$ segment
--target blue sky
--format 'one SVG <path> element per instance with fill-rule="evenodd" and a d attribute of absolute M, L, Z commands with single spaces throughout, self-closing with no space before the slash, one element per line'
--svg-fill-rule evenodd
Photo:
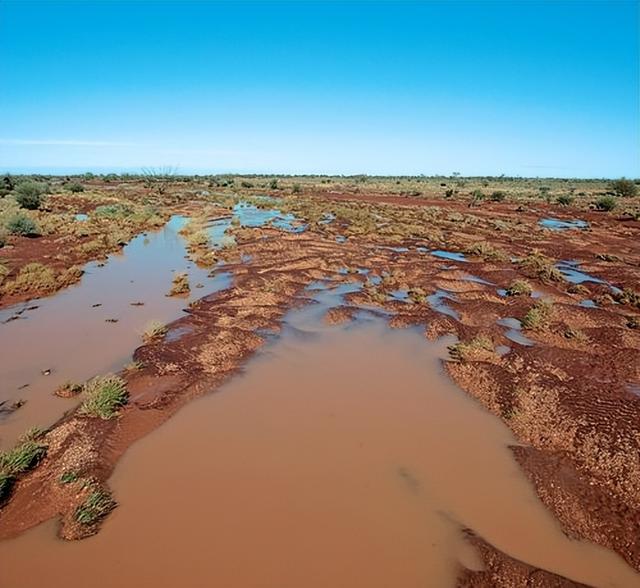
<path fill-rule="evenodd" d="M 182 172 L 366 173 L 373 174 L 441 174 L 591 177 L 640 176 L 640 141 L 638 0 L 560 1 L 338 2 L 313 2 L 108 1 L 0 0 L 0 171 L 137 170 L 146 166 L 178 166 Z"/>

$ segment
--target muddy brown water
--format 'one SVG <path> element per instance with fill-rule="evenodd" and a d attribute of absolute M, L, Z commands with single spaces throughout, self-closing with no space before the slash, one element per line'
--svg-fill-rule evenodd
<path fill-rule="evenodd" d="M 188 587 L 261 588 L 454 587 L 460 564 L 479 567 L 478 555 L 462 539 L 461 527 L 469 527 L 511 557 L 599 588 L 640 586 L 640 578 L 617 555 L 593 544 L 569 540 L 537 497 L 507 448 L 515 441 L 507 428 L 456 387 L 441 371 L 446 341 L 431 345 L 416 331 L 391 331 L 375 319 L 347 327 L 312 327 L 298 316 L 283 337 L 272 343 L 216 393 L 192 403 L 155 432 L 136 444 L 123 458 L 110 482 L 120 505 L 97 536 L 74 544 L 55 539 L 55 524 L 48 523 L 0 545 L 0 584 L 3 588 L 58 587 Z"/>
<path fill-rule="evenodd" d="M 130 359 L 133 351 L 141 342 L 141 335 L 150 321 L 167 322 L 179 318 L 190 300 L 226 287 L 230 282 L 230 275 L 222 271 L 213 276 L 186 260 L 185 243 L 177 232 L 187 219 L 175 216 L 162 230 L 134 238 L 120 254 L 110 256 L 106 264 L 88 263 L 81 282 L 53 296 L 20 304 L 0 311 L 0 401 L 14 402 L 23 399 L 27 403 L 14 413 L 0 419 L 0 448 L 7 448 L 28 428 L 34 426 L 46 427 L 75 405 L 79 400 L 63 400 L 52 394 L 56 387 L 68 381 L 81 382 L 98 374 L 121 369 Z M 187 298 L 167 297 L 174 272 L 188 272 L 192 290 Z"/>

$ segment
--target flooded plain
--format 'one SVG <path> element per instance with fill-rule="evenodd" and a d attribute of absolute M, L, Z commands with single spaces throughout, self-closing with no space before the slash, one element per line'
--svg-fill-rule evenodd
<path fill-rule="evenodd" d="M 26 302 L 0 311 L 0 347 L 2 351 L 2 369 L 0 385 L 0 401 L 27 401 L 20 409 L 0 421 L 0 448 L 9 447 L 29 426 L 48 426 L 78 401 L 59 398 L 53 395 L 54 389 L 68 381 L 80 383 L 98 374 L 121 369 L 129 360 L 134 349 L 141 344 L 141 335 L 151 321 L 168 322 L 179 318 L 189 301 L 227 287 L 231 281 L 230 273 L 220 271 L 212 275 L 209 270 L 199 268 L 185 259 L 186 252 L 184 242 L 178 232 L 187 220 L 176 215 L 160 231 L 137 236 L 118 254 L 111 255 L 105 263 L 91 262 L 84 267 L 85 273 L 79 283 L 51 297 Z M 185 298 L 168 297 L 174 272 L 188 272 L 192 292 Z"/>
<path fill-rule="evenodd" d="M 283 334 L 265 347 L 241 372 L 215 393 L 194 402 L 127 452 L 110 481 L 120 505 L 97 536 L 71 544 L 56 539 L 54 523 L 40 526 L 11 541 L 0 542 L 0 585 L 6 588 L 113 586 L 136 587 L 317 588 L 454 586 L 461 565 L 480 568 L 479 556 L 463 541 L 462 528 L 470 528 L 500 550 L 527 563 L 600 588 L 638 586 L 640 579 L 617 555 L 589 543 L 570 540 L 540 502 L 507 448 L 515 442 L 509 429 L 460 390 L 444 375 L 441 363 L 448 341 L 429 343 L 416 330 L 389 330 L 382 321 L 364 313 L 356 324 L 332 328 L 316 320 L 319 304 L 307 309 L 290 313 Z"/>

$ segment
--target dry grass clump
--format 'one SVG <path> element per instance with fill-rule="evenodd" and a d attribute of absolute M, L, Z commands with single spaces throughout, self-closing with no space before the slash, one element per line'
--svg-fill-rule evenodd
<path fill-rule="evenodd" d="M 188 294 L 190 291 L 190 286 L 188 274 L 186 272 L 182 272 L 175 275 L 172 281 L 172 286 L 169 292 L 168 296 L 179 296 Z"/>
<path fill-rule="evenodd" d="M 83 270 L 75 266 L 56 274 L 53 268 L 36 262 L 24 265 L 19 271 L 14 280 L 3 283 L 2 293 L 7 294 L 49 293 L 76 282 L 83 275 Z"/>
<path fill-rule="evenodd" d="M 167 328 L 164 324 L 159 321 L 151 321 L 145 328 L 142 337 L 144 342 L 148 343 L 159 337 L 163 336 L 167 332 Z"/>
<path fill-rule="evenodd" d="M 537 250 L 518 261 L 520 266 L 528 275 L 538 278 L 544 282 L 564 282 L 564 277 L 560 271 L 555 266 L 552 260 Z"/>
<path fill-rule="evenodd" d="M 471 244 L 463 251 L 467 254 L 479 257 L 484 260 L 501 261 L 508 259 L 508 255 L 502 250 L 497 248 L 485 241 L 482 241 Z"/>
<path fill-rule="evenodd" d="M 80 408 L 80 414 L 101 418 L 106 420 L 114 417 L 120 408 L 126 404 L 128 400 L 128 393 L 125 382 L 120 377 L 113 375 L 108 375 L 95 378 L 86 383 L 84 389 L 86 394 L 86 398 Z"/>
<path fill-rule="evenodd" d="M 548 300 L 540 300 L 533 305 L 524 316 L 521 322 L 523 328 L 534 330 L 542 330 L 547 326 L 551 318 L 553 307 L 553 303 Z"/>
<path fill-rule="evenodd" d="M 3 292 L 9 294 L 14 294 L 28 292 L 48 292 L 56 289 L 56 280 L 54 270 L 50 267 L 35 262 L 27 264 L 20 269 L 15 279 L 11 282 L 6 283 L 3 288 Z"/>
<path fill-rule="evenodd" d="M 71 398 L 79 394 L 83 389 L 81 385 L 69 381 L 60 385 L 54 392 L 55 395 L 62 398 Z"/>
<path fill-rule="evenodd" d="M 484 335 L 479 335 L 468 341 L 464 342 L 459 342 L 453 345 L 448 348 L 452 359 L 463 362 L 468 361 L 484 361 L 495 358 L 495 352 L 492 340 Z"/>
<path fill-rule="evenodd" d="M 532 292 L 532 288 L 530 284 L 525 280 L 520 279 L 516 279 L 507 287 L 505 291 L 507 296 L 530 295 Z"/>

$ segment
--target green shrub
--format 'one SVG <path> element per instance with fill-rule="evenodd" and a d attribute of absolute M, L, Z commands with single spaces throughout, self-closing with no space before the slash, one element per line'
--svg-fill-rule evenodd
<path fill-rule="evenodd" d="M 5 174 L 0 180 L 0 198 L 5 196 L 14 190 L 15 186 L 13 179 L 9 174 Z"/>
<path fill-rule="evenodd" d="M 36 224 L 32 219 L 23 214 L 16 214 L 7 221 L 6 228 L 10 234 L 26 236 L 36 236 L 40 234 Z"/>
<path fill-rule="evenodd" d="M 556 202 L 561 205 L 565 206 L 569 206 L 570 205 L 574 202 L 574 198 L 572 195 L 568 194 L 564 194 L 557 197 Z"/>
<path fill-rule="evenodd" d="M 69 191 L 73 193 L 77 193 L 84 192 L 84 187 L 81 183 L 77 182 L 71 182 L 64 187 Z"/>
<path fill-rule="evenodd" d="M 615 181 L 611 184 L 611 188 L 616 196 L 623 197 L 635 197 L 638 192 L 637 185 L 631 180 L 623 178 Z"/>
<path fill-rule="evenodd" d="M 497 202 L 501 202 L 505 200 L 506 198 L 506 193 L 503 191 L 494 191 L 491 195 L 490 197 L 491 201 Z"/>
<path fill-rule="evenodd" d="M 115 219 L 130 216 L 133 212 L 131 208 L 123 204 L 112 204 L 108 205 L 102 205 L 95 208 L 94 214 L 100 217 Z"/>
<path fill-rule="evenodd" d="M 597 210 L 606 211 L 611 211 L 615 208 L 617 203 L 615 197 L 607 195 L 600 198 L 596 200 L 595 205 Z"/>
<path fill-rule="evenodd" d="M 30 181 L 26 181 L 21 183 L 15 188 L 16 200 L 22 208 L 33 210 L 40 208 L 44 195 L 48 193 L 49 189 L 46 183 Z"/>
<path fill-rule="evenodd" d="M 298 183 L 294 184 L 292 189 L 293 193 L 298 194 L 302 192 L 302 190 L 300 184 L 296 184 Z"/>
<path fill-rule="evenodd" d="M 100 489 L 96 489 L 91 492 L 83 503 L 76 509 L 75 518 L 78 522 L 84 525 L 91 525 L 103 518 L 115 508 L 116 504 L 111 495 L 107 491 Z"/>
<path fill-rule="evenodd" d="M 86 394 L 86 398 L 80 409 L 81 414 L 107 419 L 113 418 L 117 413 L 118 409 L 126 404 L 128 400 L 128 393 L 126 387 L 126 383 L 120 377 L 113 375 L 106 375 L 108 376 L 97 377 L 86 383 L 84 389 Z"/>
<path fill-rule="evenodd" d="M 273 179 L 270 183 L 270 189 L 275 190 L 279 189 L 278 181 L 277 179 Z"/>

